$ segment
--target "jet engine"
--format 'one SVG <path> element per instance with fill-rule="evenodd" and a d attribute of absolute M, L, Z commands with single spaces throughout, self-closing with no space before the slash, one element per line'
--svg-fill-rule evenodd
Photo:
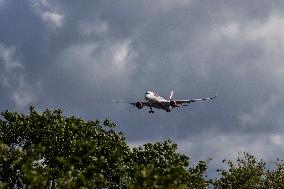
<path fill-rule="evenodd" d="M 175 107 L 179 107 L 177 103 L 175 102 L 177 101 L 172 101 L 174 100 L 170 101 L 170 106 L 174 108 Z"/>
<path fill-rule="evenodd" d="M 135 105 L 135 107 L 139 108 L 137 109 L 142 109 L 143 107 L 143 106 L 142 102 L 136 102 Z"/>

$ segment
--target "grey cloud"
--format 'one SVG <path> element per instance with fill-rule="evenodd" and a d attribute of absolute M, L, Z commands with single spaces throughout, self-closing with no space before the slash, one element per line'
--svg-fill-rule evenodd
<path fill-rule="evenodd" d="M 6 0 L 0 0 L 0 10 L 3 5 L 4 7 L 4 4 Z"/>
<path fill-rule="evenodd" d="M 28 84 L 27 83 L 25 79 L 24 68 L 22 64 L 21 64 L 16 56 L 16 48 L 12 46 L 11 47 L 0 43 L 0 57 L 1 75 L 0 75 L 2 87 L 6 90 L 8 90 L 10 94 L 10 98 L 13 102 L 17 110 L 21 110 L 32 103 L 35 103 L 40 93 L 40 85 L 39 81 L 35 86 Z"/>
<path fill-rule="evenodd" d="M 15 56 L 15 47 L 8 47 L 3 44 L 0 43 L 0 58 L 2 59 L 3 69 L 5 71 L 9 73 L 18 68 L 20 68 L 23 66 L 17 61 L 19 60 L 16 60 L 14 56 Z"/>
<path fill-rule="evenodd" d="M 16 87 L 11 95 L 12 95 L 11 98 L 15 105 L 15 108 L 18 110 L 22 110 L 28 106 L 36 103 L 41 95 L 42 92 L 41 82 L 33 83 L 31 84 L 26 82 L 23 75 L 18 80 L 19 84 Z"/>
<path fill-rule="evenodd" d="M 55 1 L 45 0 L 30 0 L 31 6 L 35 12 L 35 13 L 39 15 L 42 20 L 48 24 L 53 28 L 61 28 L 64 22 L 64 15 L 58 6 L 58 4 L 56 7 Z"/>
<path fill-rule="evenodd" d="M 63 69 L 66 70 L 66 74 L 71 73 L 78 72 L 83 75 L 84 79 L 88 82 L 95 82 L 94 85 L 107 85 L 114 84 L 118 85 L 122 83 L 124 84 L 120 87 L 129 87 L 130 76 L 135 68 L 133 61 L 135 57 L 135 52 L 131 48 L 131 41 L 126 39 L 122 41 L 109 44 L 95 44 L 97 43 L 75 45 L 70 47 L 62 52 L 58 59 L 58 64 L 63 64 Z M 116 80 L 117 77 L 120 80 Z"/>
<path fill-rule="evenodd" d="M 201 159 L 205 160 L 209 157 L 213 158 L 209 165 L 210 165 L 211 169 L 209 171 L 213 174 L 214 170 L 221 167 L 220 163 L 224 159 L 236 160 L 237 156 L 244 152 L 249 152 L 257 157 L 262 159 L 267 162 L 267 166 L 271 166 L 277 159 L 277 158 L 281 159 L 284 155 L 283 150 L 283 141 L 284 137 L 283 134 L 260 134 L 256 135 L 246 134 L 242 134 L 242 135 L 230 133 L 231 134 L 221 134 L 214 132 L 209 131 L 199 136 L 203 140 L 199 140 L 194 137 L 192 139 L 182 140 L 178 140 L 177 142 L 180 147 L 179 151 L 182 153 L 187 153 L 191 154 L 191 162 L 196 163 Z"/>

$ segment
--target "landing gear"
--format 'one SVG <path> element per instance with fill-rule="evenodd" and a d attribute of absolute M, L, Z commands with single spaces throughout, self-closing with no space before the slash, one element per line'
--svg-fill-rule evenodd
<path fill-rule="evenodd" d="M 166 112 L 171 112 L 171 110 L 169 109 L 167 109 Z"/>
<path fill-rule="evenodd" d="M 154 113 L 154 110 L 153 112 L 152 107 L 150 107 L 150 109 L 149 113 Z"/>

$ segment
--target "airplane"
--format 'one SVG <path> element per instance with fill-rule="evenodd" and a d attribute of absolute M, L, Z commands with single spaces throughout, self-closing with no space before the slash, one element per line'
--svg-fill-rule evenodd
<path fill-rule="evenodd" d="M 173 91 L 171 91 L 170 95 L 169 100 L 167 100 L 156 93 L 151 91 L 147 91 L 145 94 L 145 101 L 129 102 L 119 101 L 113 100 L 114 103 L 128 103 L 139 109 L 142 109 L 145 105 L 145 107 L 149 107 L 150 109 L 149 113 L 154 113 L 153 108 L 161 109 L 166 111 L 167 112 L 171 112 L 172 109 L 183 106 L 188 106 L 190 103 L 200 101 L 207 100 L 211 100 L 216 98 L 217 96 L 217 94 L 213 97 L 197 99 L 179 100 L 174 100 L 173 97 Z"/>

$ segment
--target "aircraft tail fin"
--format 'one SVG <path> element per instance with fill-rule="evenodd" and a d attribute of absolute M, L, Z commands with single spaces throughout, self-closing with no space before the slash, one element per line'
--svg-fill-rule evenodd
<path fill-rule="evenodd" d="M 171 91 L 169 99 L 172 100 L 173 95 L 174 91 Z"/>

